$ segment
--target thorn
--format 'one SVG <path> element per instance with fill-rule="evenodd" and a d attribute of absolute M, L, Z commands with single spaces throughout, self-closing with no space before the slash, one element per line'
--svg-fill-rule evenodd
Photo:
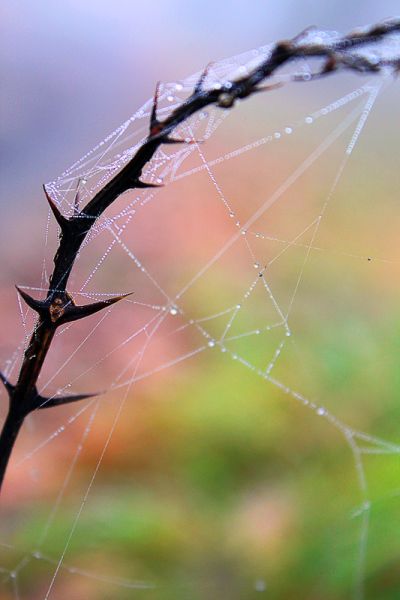
<path fill-rule="evenodd" d="M 74 208 L 73 212 L 74 216 L 80 215 L 79 214 L 80 194 L 80 190 L 81 178 L 79 178 L 77 183 L 75 196 L 74 199 Z"/>
<path fill-rule="evenodd" d="M 57 320 L 57 324 L 63 324 L 83 318 L 90 316 L 105 308 L 112 305 L 117 302 L 131 295 L 134 292 L 131 292 L 105 300 L 82 306 L 75 306 L 72 302 L 67 306 L 66 306 L 64 311 Z"/>
<path fill-rule="evenodd" d="M 202 73 L 194 88 L 194 94 L 198 94 L 202 92 L 203 92 L 203 85 L 206 78 L 212 65 L 213 65 L 213 62 L 210 62 L 205 68 Z"/>
<path fill-rule="evenodd" d="M 82 400 L 94 397 L 98 395 L 98 393 L 91 393 L 87 394 L 80 394 L 64 396 L 47 398 L 39 395 L 38 394 L 35 400 L 35 405 L 33 410 L 40 409 L 44 409 L 58 406 Z"/>
<path fill-rule="evenodd" d="M 15 388 L 15 386 L 11 384 L 5 375 L 1 372 L 0 373 L 0 378 L 9 395 L 10 396 Z"/>
<path fill-rule="evenodd" d="M 43 185 L 43 189 L 46 196 L 46 198 L 55 218 L 62 231 L 65 231 L 69 224 L 69 221 L 63 216 L 54 202 L 51 198 L 46 189 L 45 185 Z"/>
<path fill-rule="evenodd" d="M 168 136 L 162 140 L 163 145 L 164 144 L 198 144 L 203 143 L 203 140 L 185 139 L 181 139 L 173 138 Z"/>
<path fill-rule="evenodd" d="M 256 87 L 251 90 L 251 94 L 255 93 L 271 91 L 271 90 L 279 88 L 283 86 L 284 85 L 283 82 L 277 82 L 277 83 L 269 85 L 262 86 L 260 87 Z"/>
<path fill-rule="evenodd" d="M 18 292 L 23 299 L 29 307 L 41 315 L 46 311 L 47 313 L 47 306 L 46 302 L 37 300 L 32 297 L 19 287 L 15 286 Z"/>
<path fill-rule="evenodd" d="M 152 137 L 160 132 L 161 128 L 160 123 L 157 117 L 158 101 L 159 96 L 160 82 L 157 83 L 153 99 L 153 103 L 150 118 L 150 137 Z"/>
<path fill-rule="evenodd" d="M 134 182 L 134 188 L 138 188 L 142 189 L 149 188 L 156 188 L 163 187 L 163 184 L 156 184 L 144 182 L 138 179 Z"/>

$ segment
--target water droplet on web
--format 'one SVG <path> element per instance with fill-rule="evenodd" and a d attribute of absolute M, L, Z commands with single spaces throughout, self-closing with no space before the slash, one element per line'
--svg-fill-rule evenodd
<path fill-rule="evenodd" d="M 209 340 L 208 345 L 211 348 L 215 347 L 215 341 L 213 340 Z"/>
<path fill-rule="evenodd" d="M 291 331 L 287 330 L 286 332 L 286 336 L 289 337 L 291 336 Z"/>
<path fill-rule="evenodd" d="M 260 268 L 260 263 L 256 262 L 253 264 L 254 269 L 255 268 L 256 269 Z"/>
<path fill-rule="evenodd" d="M 183 89 L 183 85 L 181 83 L 177 83 L 175 84 L 175 88 L 177 91 L 181 91 Z"/>
<path fill-rule="evenodd" d="M 320 407 L 317 410 L 317 414 L 320 416 L 322 416 L 326 415 L 326 410 L 324 408 Z"/>
<path fill-rule="evenodd" d="M 167 100 L 170 102 L 173 102 L 174 98 L 172 95 L 168 95 L 170 96 L 167 96 Z"/>
<path fill-rule="evenodd" d="M 241 308 L 241 304 L 237 304 L 236 307 L 236 309 L 240 309 Z"/>
<path fill-rule="evenodd" d="M 254 588 L 256 592 L 262 592 L 266 591 L 267 588 L 266 583 L 263 579 L 260 579 L 256 581 L 254 585 Z"/>
<path fill-rule="evenodd" d="M 367 259 L 370 263 L 372 261 L 372 257 L 367 257 Z"/>
<path fill-rule="evenodd" d="M 310 124 L 313 123 L 313 118 L 310 116 L 309 116 L 305 118 L 305 122 L 306 124 Z"/>
<path fill-rule="evenodd" d="M 178 309 L 175 307 L 171 307 L 170 312 L 170 313 L 172 316 L 176 316 L 178 313 Z"/>
<path fill-rule="evenodd" d="M 41 552 L 37 551 L 34 551 L 32 554 L 33 557 L 37 559 L 41 559 L 42 557 L 42 556 Z"/>
<path fill-rule="evenodd" d="M 293 129 L 290 127 L 286 127 L 285 129 L 285 133 L 289 135 L 292 133 Z"/>
<path fill-rule="evenodd" d="M 281 136 L 282 135 L 278 132 L 275 132 L 274 135 L 275 139 L 279 139 Z"/>
<path fill-rule="evenodd" d="M 229 217 L 232 218 L 234 218 L 235 214 L 234 212 L 230 211 L 229 213 Z"/>
<path fill-rule="evenodd" d="M 156 183 L 158 184 L 162 184 L 163 182 L 163 178 L 159 177 L 156 179 Z"/>

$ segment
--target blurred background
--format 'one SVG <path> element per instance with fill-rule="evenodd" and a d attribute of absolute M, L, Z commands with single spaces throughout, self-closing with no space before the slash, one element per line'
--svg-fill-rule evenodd
<path fill-rule="evenodd" d="M 395 82 L 383 88 L 334 193 L 308 256 L 313 230 L 309 228 L 329 194 L 357 122 L 353 122 L 253 226 L 246 237 L 191 286 L 179 303 L 179 313 L 167 315 L 143 361 L 135 360 L 144 343 L 140 335 L 125 341 L 148 322 L 165 300 L 120 247 L 107 254 L 111 238 L 99 235 L 81 257 L 70 283 L 79 290 L 102 256 L 106 256 L 86 287 L 92 294 L 135 291 L 134 298 L 119 305 L 106 317 L 77 325 L 56 341 L 41 380 L 48 394 L 71 383 L 74 392 L 108 389 L 138 374 L 138 381 L 88 402 L 32 415 L 21 434 L 3 490 L 0 532 L 0 598 L 6 600 L 140 598 L 155 600 L 271 598 L 275 599 L 340 600 L 348 598 L 393 599 L 400 597 L 398 524 L 400 515 L 399 486 L 399 295 L 398 125 L 399 85 Z M 310 25 L 341 31 L 396 15 L 396 2 L 342 1 L 204 2 L 68 1 L 60 2 L 3 1 L 1 8 L 1 187 L 0 358 L 2 370 L 19 361 L 33 317 L 20 307 L 13 284 L 38 287 L 50 268 L 58 230 L 49 224 L 41 185 L 56 177 L 152 97 L 156 81 L 181 81 L 207 64 L 295 34 Z M 234 233 L 236 220 L 243 224 L 302 162 L 366 100 L 366 95 L 310 126 L 295 128 L 305 117 L 365 84 L 367 79 L 349 74 L 252 98 L 235 109 L 201 150 L 208 162 L 258 139 L 293 127 L 293 134 L 214 167 L 213 176 L 236 218 L 228 219 L 222 198 L 205 169 L 168 185 L 135 216 L 123 240 L 172 299 Z M 312 410 L 244 365 L 266 372 L 286 333 L 283 327 L 267 330 L 277 320 L 274 305 L 259 282 L 245 298 L 260 267 L 268 264 L 267 278 L 279 307 L 289 312 L 290 335 L 269 375 L 328 412 Z M 361 456 L 367 488 L 363 494 L 359 470 L 341 424 L 394 444 L 392 449 L 366 440 L 371 453 Z M 218 340 L 232 315 L 203 320 L 243 302 L 231 328 L 234 339 L 222 353 L 218 345 L 178 361 L 208 343 L 187 321 L 202 323 L 210 340 Z M 182 172 L 202 164 L 197 155 L 182 166 Z M 1 389 L 1 419 L 6 415 L 7 398 Z M 133 201 L 128 193 L 116 210 Z M 302 280 L 291 303 L 299 272 Z M 261 335 L 240 335 L 261 329 Z"/>

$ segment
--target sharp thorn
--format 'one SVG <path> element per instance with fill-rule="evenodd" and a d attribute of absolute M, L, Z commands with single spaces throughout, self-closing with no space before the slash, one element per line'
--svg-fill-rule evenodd
<path fill-rule="evenodd" d="M 61 229 L 64 230 L 66 229 L 69 223 L 68 219 L 67 219 L 63 216 L 54 202 L 51 198 L 46 189 L 45 185 L 43 185 L 43 189 L 46 196 L 46 198 L 56 220 Z"/>
<path fill-rule="evenodd" d="M 204 142 L 202 140 L 186 139 L 181 139 L 173 138 L 168 136 L 162 140 L 163 145 L 164 144 L 199 144 Z"/>
<path fill-rule="evenodd" d="M 142 189 L 149 188 L 156 188 L 163 187 L 163 184 L 156 184 L 144 182 L 138 179 L 139 180 L 136 180 L 133 187 L 136 188 Z"/>
<path fill-rule="evenodd" d="M 204 82 L 213 63 L 211 61 L 205 68 L 202 73 L 194 88 L 194 94 L 198 94 L 202 92 L 203 90 L 203 86 Z"/>
<path fill-rule="evenodd" d="M 284 85 L 282 82 L 277 82 L 277 83 L 269 85 L 262 86 L 260 87 L 256 87 L 251 90 L 251 94 L 263 92 L 267 92 L 281 87 Z"/>
<path fill-rule="evenodd" d="M 1 372 L 0 373 L 0 378 L 9 395 L 11 395 L 11 394 L 15 388 L 15 386 L 11 384 L 5 375 Z"/>
<path fill-rule="evenodd" d="M 90 304 L 82 306 L 77 306 L 71 303 L 70 305 L 66 307 L 64 312 L 57 320 L 58 324 L 63 324 L 93 315 L 101 310 L 106 308 L 123 299 L 131 295 L 132 293 L 125 294 Z"/>
<path fill-rule="evenodd" d="M 157 118 L 158 100 L 159 96 L 160 82 L 158 82 L 155 91 L 153 99 L 153 103 L 150 116 L 150 138 L 160 132 L 160 123 Z"/>
<path fill-rule="evenodd" d="M 73 212 L 74 216 L 75 216 L 79 215 L 80 195 L 80 190 L 81 178 L 79 178 L 78 181 L 76 188 L 76 191 L 74 199 L 74 207 Z"/>
<path fill-rule="evenodd" d="M 82 400 L 94 397 L 98 395 L 98 393 L 90 393 L 88 394 L 80 394 L 64 396 L 47 398 L 38 395 L 35 400 L 35 409 L 43 409 L 50 408 Z"/>
<path fill-rule="evenodd" d="M 47 313 L 47 306 L 45 302 L 37 300 L 32 297 L 19 287 L 15 286 L 18 292 L 23 299 L 29 307 L 41 315 L 46 311 Z"/>

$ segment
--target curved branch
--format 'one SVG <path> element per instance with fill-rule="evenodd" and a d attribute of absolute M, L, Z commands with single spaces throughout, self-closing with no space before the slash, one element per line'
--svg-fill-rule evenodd
<path fill-rule="evenodd" d="M 389 58 L 377 58 L 358 52 L 368 44 L 377 45 L 385 38 L 400 33 L 400 18 L 396 18 L 340 36 L 331 34 L 321 37 L 317 31 L 313 39 L 313 30 L 307 30 L 291 40 L 277 42 L 263 62 L 244 76 L 220 86 L 206 89 L 207 67 L 194 87 L 192 94 L 165 119 L 161 121 L 157 118 L 158 85 L 155 92 L 151 114 L 148 137 L 133 157 L 87 204 L 79 213 L 77 201 L 72 218 L 64 217 L 45 189 L 47 200 L 60 229 L 59 245 L 54 258 L 54 267 L 45 301 L 36 300 L 20 289 L 19 293 L 31 308 L 40 314 L 28 345 L 16 384 L 12 385 L 4 375 L 0 375 L 9 395 L 9 409 L 0 438 L 0 489 L 14 444 L 25 417 L 31 411 L 46 407 L 53 407 L 87 398 L 87 394 L 46 400 L 37 394 L 36 383 L 57 327 L 63 323 L 88 316 L 120 300 L 123 296 L 77 308 L 66 288 L 69 277 L 82 244 L 95 222 L 116 199 L 128 189 L 155 186 L 141 180 L 143 170 L 162 144 L 179 143 L 185 142 L 171 137 L 172 132 L 192 115 L 212 104 L 224 109 L 231 109 L 237 101 L 263 91 L 272 91 L 277 85 L 259 86 L 272 77 L 280 67 L 301 58 L 322 58 L 322 67 L 311 76 L 294 75 L 291 81 L 303 81 L 325 76 L 344 69 L 360 73 L 376 73 L 388 68 L 395 74 L 400 68 L 400 55 Z"/>

